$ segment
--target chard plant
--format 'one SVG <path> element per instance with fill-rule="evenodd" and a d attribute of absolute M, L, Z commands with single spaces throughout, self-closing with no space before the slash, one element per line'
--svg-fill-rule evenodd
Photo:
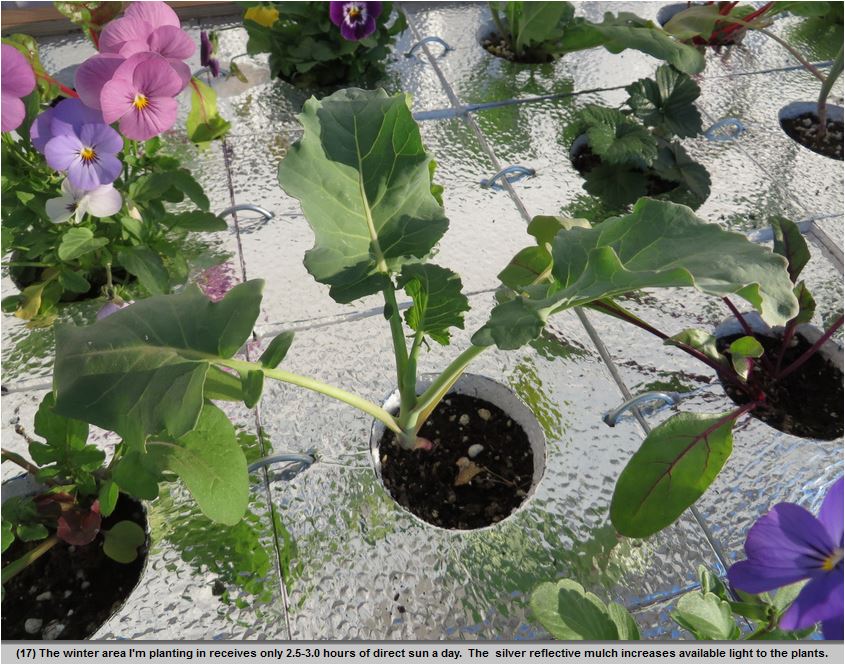
<path fill-rule="evenodd" d="M 2 254 L 9 257 L 4 263 L 21 292 L 3 299 L 3 310 L 34 324 L 48 324 L 55 318 L 58 302 L 101 295 L 119 300 L 119 286 L 133 278 L 150 294 L 165 293 L 188 277 L 188 265 L 180 245 L 188 231 L 225 231 L 226 222 L 210 212 L 204 190 L 176 156 L 168 155 L 160 134 L 174 126 L 177 118 L 177 96 L 190 88 L 193 102 L 186 124 L 189 139 L 202 146 L 226 133 L 230 125 L 217 114 L 214 90 L 193 77 L 185 59 L 193 54 L 196 45 L 181 28 L 178 17 L 164 2 L 132 3 L 121 18 L 102 12 L 98 2 L 80 10 L 79 20 L 100 51 L 81 64 L 75 75 L 75 90 L 63 85 L 45 72 L 39 61 L 36 41 L 19 33 L 3 39 L 3 84 L 4 105 L 2 143 Z M 196 208 L 175 212 L 164 206 L 190 200 Z"/>
<path fill-rule="evenodd" d="M 573 163 L 585 179 L 584 189 L 613 209 L 623 208 L 643 196 L 661 197 L 696 208 L 706 200 L 710 192 L 710 178 L 706 169 L 691 158 L 677 139 L 696 137 L 702 130 L 701 116 L 694 102 L 700 95 L 700 88 L 689 76 L 669 65 L 660 65 L 653 79 L 641 79 L 626 87 L 629 97 L 619 110 L 590 104 L 579 111 L 564 133 L 564 140 L 570 145 Z"/>
<path fill-rule="evenodd" d="M 308 100 L 299 119 L 305 131 L 279 165 L 280 186 L 299 202 L 315 237 L 315 246 L 305 254 L 305 267 L 337 303 L 349 303 L 364 296 L 381 295 L 391 336 L 400 408 L 395 414 L 347 390 L 284 369 L 283 362 L 294 339 L 289 331 L 274 337 L 256 361 L 237 354 L 250 337 L 260 309 L 263 282 L 255 279 L 236 286 L 218 303 L 211 302 L 192 286 L 177 294 L 152 297 L 129 306 L 88 327 L 57 326 L 54 386 L 57 412 L 116 432 L 123 437 L 125 453 L 115 467 L 131 492 L 146 487 L 150 495 L 161 477 L 149 443 L 195 436 L 211 400 L 241 401 L 249 408 L 259 401 L 265 379 L 278 380 L 338 399 L 384 423 L 404 450 L 430 448 L 416 433 L 474 358 L 489 349 L 515 350 L 539 337 L 551 316 L 572 308 L 612 303 L 612 297 L 637 289 L 687 287 L 720 297 L 734 295 L 742 298 L 775 325 L 793 318 L 798 307 L 784 259 L 738 235 L 701 221 L 685 206 L 642 198 L 630 214 L 605 221 L 595 229 L 586 221 L 539 216 L 527 229 L 537 243 L 521 251 L 501 275 L 509 287 L 464 351 L 458 352 L 422 394 L 416 391 L 421 354 L 432 345 L 448 346 L 453 330 L 462 328 L 469 305 L 457 273 L 430 262 L 429 256 L 448 228 L 441 188 L 433 184 L 435 161 L 425 150 L 406 95 L 347 88 L 325 98 Z M 403 315 L 398 303 L 400 290 L 411 303 Z M 203 438 L 216 435 L 204 427 Z"/>
<path fill-rule="evenodd" d="M 244 25 L 248 35 L 247 51 L 251 54 L 269 53 L 269 66 L 272 74 L 301 87 L 329 86 L 345 82 L 372 82 L 384 75 L 384 64 L 397 37 L 408 26 L 401 10 L 391 22 L 393 2 L 369 2 L 350 0 L 345 2 L 245 2 Z"/>
<path fill-rule="evenodd" d="M 654 23 L 627 12 L 605 14 L 601 23 L 594 23 L 582 17 L 574 17 L 574 7 L 569 2 L 533 2 L 509 1 L 488 3 L 493 21 L 504 46 L 489 44 L 488 48 L 498 55 L 518 61 L 543 62 L 559 58 L 567 53 L 602 46 L 613 54 L 629 49 L 638 50 L 671 64 L 679 70 L 692 75 L 704 70 L 704 57 L 695 47 L 679 42 Z"/>

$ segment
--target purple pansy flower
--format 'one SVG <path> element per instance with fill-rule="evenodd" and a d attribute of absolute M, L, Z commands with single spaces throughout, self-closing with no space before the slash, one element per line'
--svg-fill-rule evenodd
<path fill-rule="evenodd" d="M 33 144 L 39 152 L 44 153 L 46 145 L 52 138 L 61 134 L 78 133 L 84 124 L 105 124 L 101 113 L 97 110 L 90 108 L 78 99 L 62 99 L 55 107 L 47 109 L 37 116 L 30 129 L 30 136 Z"/>
<path fill-rule="evenodd" d="M 135 302 L 131 300 L 127 302 L 117 298 L 108 302 L 100 309 L 96 315 L 96 320 L 101 320 L 108 317 Z"/>
<path fill-rule="evenodd" d="M 373 33 L 376 28 L 376 19 L 382 12 L 382 2 L 367 2 L 354 0 L 345 2 L 330 2 L 330 20 L 339 27 L 343 38 L 350 41 L 357 41 L 363 39 Z"/>
<path fill-rule="evenodd" d="M 220 67 L 219 60 L 214 57 L 214 44 L 206 31 L 201 31 L 200 37 L 201 43 L 201 58 L 200 56 L 201 65 L 208 68 L 213 77 L 218 77 L 220 73 Z"/>
<path fill-rule="evenodd" d="M 31 93 L 35 86 L 35 77 L 31 65 L 23 54 L 13 46 L 6 44 L 2 44 L 2 75 L 0 79 L 0 100 L 2 107 L 0 126 L 3 132 L 9 132 L 18 128 L 25 118 L 26 110 L 21 98 Z"/>
<path fill-rule="evenodd" d="M 182 90 L 182 80 L 163 57 L 154 53 L 138 53 L 128 58 L 115 72 L 113 78 L 104 85 L 99 98 L 105 121 L 111 123 L 120 120 L 120 130 L 126 137 L 136 140 L 147 140 L 171 128 L 176 121 L 178 105 L 173 97 Z"/>
<path fill-rule="evenodd" d="M 50 137 L 41 135 L 46 133 L 45 123 L 37 121 L 33 124 L 38 135 L 37 144 L 42 146 L 46 160 L 51 167 L 59 171 L 66 171 L 71 185 L 78 190 L 89 191 L 114 181 L 122 171 L 122 165 L 116 155 L 123 147 L 123 138 L 105 122 L 97 111 L 87 109 L 76 100 L 68 100 L 60 103 L 48 116 Z"/>
<path fill-rule="evenodd" d="M 745 544 L 747 559 L 732 566 L 728 574 L 731 585 L 735 588 L 750 593 L 759 593 L 773 590 L 805 579 L 809 579 L 793 603 L 780 619 L 779 627 L 785 630 L 800 630 L 821 622 L 825 639 L 843 640 L 843 478 L 833 484 L 824 500 L 817 518 L 800 506 L 790 503 L 777 504 L 750 528 Z"/>

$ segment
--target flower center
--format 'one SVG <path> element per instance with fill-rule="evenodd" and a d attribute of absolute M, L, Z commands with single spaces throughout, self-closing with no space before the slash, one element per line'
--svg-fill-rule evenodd
<path fill-rule="evenodd" d="M 79 153 L 80 157 L 85 164 L 89 164 L 96 160 L 97 156 L 96 152 L 93 147 L 86 146 L 81 149 Z"/>
<path fill-rule="evenodd" d="M 138 110 L 144 110 L 149 104 L 149 100 L 144 94 L 140 93 L 136 93 L 133 102 L 134 107 Z"/>
<path fill-rule="evenodd" d="M 355 3 L 350 3 L 345 6 L 347 23 L 351 25 L 365 21 L 366 17 L 365 8 Z"/>
<path fill-rule="evenodd" d="M 837 547 L 834 552 L 825 558 L 822 564 L 822 570 L 830 571 L 837 567 L 841 563 L 843 559 L 843 550 Z"/>

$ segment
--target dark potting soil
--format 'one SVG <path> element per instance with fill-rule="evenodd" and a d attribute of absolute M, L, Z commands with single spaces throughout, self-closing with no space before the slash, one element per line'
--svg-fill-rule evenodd
<path fill-rule="evenodd" d="M 147 545 L 143 547 L 135 561 L 129 564 L 118 563 L 104 554 L 102 546 L 103 536 L 99 534 L 88 546 L 79 547 L 60 542 L 4 585 L 4 597 L 2 603 L 2 634 L 4 640 L 26 640 L 85 639 L 91 635 L 119 608 L 135 587 L 141 575 L 147 555 Z M 121 520 L 132 520 L 146 529 L 146 520 L 141 503 L 121 494 L 116 507 L 110 516 L 103 519 L 102 526 L 106 530 Z M 2 556 L 3 567 L 22 556 L 38 543 L 26 543 L 16 540 Z"/>
<path fill-rule="evenodd" d="M 843 375 L 841 371 L 817 352 L 804 364 L 784 379 L 776 381 L 757 362 L 749 377 L 749 384 L 758 384 L 766 396 L 766 402 L 749 413 L 779 431 L 801 437 L 828 440 L 836 439 L 843 435 Z M 781 367 L 786 368 L 813 345 L 797 333 L 784 356 Z M 756 337 L 765 350 L 764 357 L 776 367 L 782 340 L 760 335 Z M 750 402 L 750 397 L 732 385 L 723 382 L 724 391 L 739 406 Z M 740 335 L 718 339 L 718 349 L 724 352 Z"/>
<path fill-rule="evenodd" d="M 843 161 L 843 123 L 829 119 L 826 121 L 827 133 L 821 141 L 817 141 L 817 136 L 819 125 L 817 116 L 813 113 L 806 113 L 794 118 L 782 119 L 780 124 L 788 136 L 803 146 L 821 155 Z"/>
<path fill-rule="evenodd" d="M 523 503 L 532 484 L 534 467 L 533 454 L 527 435 L 521 427 L 498 407 L 484 400 L 464 395 L 448 395 L 435 410 L 418 434 L 434 444 L 432 449 L 408 451 L 401 449 L 393 433 L 387 429 L 379 444 L 383 482 L 395 501 L 420 518 L 439 527 L 457 529 L 475 529 L 499 522 L 508 516 Z M 470 451 L 471 446 L 483 446 L 482 450 L 471 458 Z M 460 483 L 459 474 L 467 476 L 477 471 L 467 483 Z"/>
<path fill-rule="evenodd" d="M 539 49 L 527 49 L 522 55 L 518 55 L 513 52 L 510 42 L 497 33 L 492 33 L 480 41 L 483 48 L 493 55 L 516 63 L 525 64 L 544 64 L 555 61 L 553 57 L 547 53 Z"/>
<path fill-rule="evenodd" d="M 76 302 L 84 300 L 98 298 L 103 295 L 103 288 L 107 283 L 107 277 L 105 269 L 99 269 L 84 276 L 91 286 L 87 292 L 79 293 L 68 291 L 63 292 L 60 302 Z M 28 286 L 37 282 L 41 279 L 42 269 L 30 266 L 12 266 L 9 271 L 10 279 L 21 292 Z M 113 284 L 127 285 L 133 282 L 137 279 L 120 266 L 112 267 Z M 13 255 L 12 260 L 16 260 Z"/>
<path fill-rule="evenodd" d="M 571 161 L 575 169 L 583 176 L 602 164 L 601 158 L 592 152 L 589 145 L 585 143 L 576 149 L 574 153 L 571 157 Z M 666 180 L 651 172 L 646 171 L 647 185 L 647 196 L 658 196 L 662 194 L 667 193 L 678 187 L 679 183 Z"/>

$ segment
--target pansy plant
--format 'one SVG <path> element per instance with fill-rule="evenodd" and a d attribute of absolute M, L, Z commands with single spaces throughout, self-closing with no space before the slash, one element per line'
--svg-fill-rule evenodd
<path fill-rule="evenodd" d="M 188 266 L 177 241 L 187 231 L 224 230 L 226 224 L 208 211 L 209 202 L 200 185 L 175 157 L 163 154 L 161 135 L 175 125 L 179 94 L 190 86 L 193 105 L 187 121 L 188 136 L 201 146 L 225 133 L 229 124 L 217 115 L 214 90 L 191 76 L 185 59 L 195 48 L 172 9 L 162 2 L 130 4 L 123 17 L 108 23 L 96 7 L 88 8 L 103 20 L 91 34 L 103 50 L 82 63 L 75 75 L 75 91 L 58 83 L 41 69 L 34 40 L 18 34 L 4 40 L 4 111 L 2 196 L 3 250 L 11 276 L 22 292 L 4 299 L 2 308 L 35 325 L 52 321 L 59 301 L 102 294 L 116 299 L 122 283 L 135 278 L 148 293 L 162 293 L 186 279 Z M 178 213 L 165 209 L 165 203 L 178 203 L 188 198 L 197 208 Z M 24 100 L 12 98 L 28 92 Z"/>
<path fill-rule="evenodd" d="M 244 25 L 249 36 L 247 51 L 251 54 L 269 52 L 269 63 L 272 74 L 301 87 L 330 86 L 346 82 L 371 82 L 382 76 L 391 45 L 407 25 L 402 11 L 392 15 L 393 3 L 349 0 L 344 2 L 278 2 L 248 3 L 244 15 Z"/>
<path fill-rule="evenodd" d="M 417 393 L 418 368 L 425 348 L 449 345 L 453 330 L 462 328 L 469 305 L 456 272 L 429 262 L 429 256 L 449 226 L 438 186 L 432 183 L 436 163 L 425 150 L 406 95 L 347 88 L 321 100 L 307 100 L 300 118 L 304 133 L 278 167 L 281 187 L 298 201 L 315 236 L 315 246 L 305 254 L 305 267 L 337 303 L 349 303 L 366 296 L 381 295 L 391 336 L 401 406 L 395 414 L 351 392 L 283 368 L 293 335 L 287 331 L 270 340 L 259 360 L 247 361 L 237 353 L 250 338 L 259 312 L 263 282 L 254 279 L 234 287 L 216 304 L 191 287 L 176 295 L 157 296 L 133 304 L 88 327 L 58 326 L 54 381 L 57 412 L 117 432 L 131 452 L 117 464 L 125 482 L 153 487 L 161 476 L 148 459 L 150 441 L 178 439 L 195 433 L 210 400 L 235 400 L 251 408 L 259 401 L 265 380 L 278 380 L 338 399 L 383 422 L 403 449 L 426 449 L 430 444 L 417 436 L 422 425 L 475 357 L 494 347 L 514 350 L 538 338 L 551 316 L 574 307 L 610 302 L 613 297 L 639 288 L 688 287 L 721 297 L 735 294 L 776 324 L 793 317 L 798 307 L 784 259 L 736 234 L 699 220 L 687 207 L 643 198 L 630 214 L 607 221 L 592 229 L 587 221 L 539 217 L 527 228 L 538 244 L 521 251 L 502 276 L 509 286 L 483 326 L 472 335 L 471 344 L 453 358 L 422 394 Z M 399 305 L 402 291 L 411 304 L 403 313 Z M 737 257 L 732 263 L 720 260 L 726 255 Z"/>

